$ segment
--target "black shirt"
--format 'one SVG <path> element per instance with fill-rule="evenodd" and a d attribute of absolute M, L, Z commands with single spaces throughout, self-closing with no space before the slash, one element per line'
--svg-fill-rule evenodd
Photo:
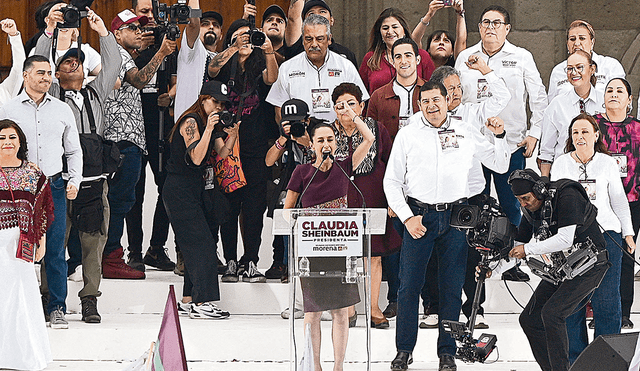
<path fill-rule="evenodd" d="M 332 38 L 332 41 L 328 49 L 350 60 L 358 70 L 359 66 L 354 53 L 349 49 L 343 45 L 339 44 Z M 282 56 L 283 55 L 287 61 L 288 60 L 301 53 L 304 52 L 304 49 L 301 36 L 295 43 L 288 47 L 286 45 L 277 51 L 283 50 Z"/>

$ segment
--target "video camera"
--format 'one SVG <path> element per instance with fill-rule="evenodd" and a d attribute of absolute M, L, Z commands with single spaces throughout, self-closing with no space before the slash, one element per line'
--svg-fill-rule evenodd
<path fill-rule="evenodd" d="M 82 19 L 88 17 L 88 11 L 84 10 L 86 7 L 90 7 L 93 1 L 93 0 L 88 1 L 84 0 L 76 0 L 78 1 L 73 1 L 68 5 L 59 9 L 60 12 L 62 12 L 64 21 L 63 23 L 58 23 L 57 26 L 59 28 L 80 28 Z"/>
<path fill-rule="evenodd" d="M 487 261 L 496 261 L 508 257 L 508 254 L 512 247 L 514 238 L 516 234 L 516 227 L 512 224 L 504 213 L 495 199 L 485 195 L 477 202 L 481 205 L 471 205 L 457 204 L 453 205 L 451 215 L 450 226 L 455 228 L 467 230 L 467 241 L 469 245 L 477 250 L 482 254 L 487 256 Z"/>
<path fill-rule="evenodd" d="M 155 45 L 160 45 L 164 36 L 166 35 L 167 39 L 174 41 L 180 37 L 180 30 L 177 24 L 189 24 L 189 18 L 198 18 L 202 16 L 202 12 L 201 9 L 193 9 L 186 4 L 186 0 L 178 0 L 178 3 L 170 6 L 164 3 L 159 3 L 159 0 L 152 0 L 152 10 L 157 26 L 154 30 Z"/>

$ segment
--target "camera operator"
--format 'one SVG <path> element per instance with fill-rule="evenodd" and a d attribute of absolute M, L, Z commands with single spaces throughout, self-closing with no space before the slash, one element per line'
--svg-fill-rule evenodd
<path fill-rule="evenodd" d="M 12 64 L 10 73 L 0 84 L 0 107 L 6 102 L 18 95 L 20 89 L 22 84 L 21 74 L 22 70 L 22 66 L 26 57 L 22 43 L 22 38 L 21 34 L 17 29 L 14 19 L 7 18 L 0 21 L 0 27 L 8 36 L 8 40 L 11 45 L 12 53 Z"/>
<path fill-rule="evenodd" d="M 107 196 L 106 176 L 103 166 L 103 147 L 92 146 L 91 138 L 83 147 L 83 177 L 77 200 L 67 200 L 67 208 L 72 216 L 83 215 L 82 227 L 67 215 L 66 245 L 72 257 L 75 250 L 81 256 L 82 272 L 84 279 L 84 287 L 79 293 L 82 306 L 82 320 L 88 323 L 99 323 L 101 318 L 97 310 L 97 297 L 101 295 L 99 288 L 101 276 L 101 258 L 107 237 L 107 229 L 109 221 L 109 207 Z M 120 54 L 113 34 L 108 31 L 102 19 L 91 10 L 87 18 L 90 27 L 100 35 L 101 64 L 105 66 L 94 80 L 83 87 L 85 53 L 81 52 L 78 59 L 78 49 L 72 48 L 56 61 L 57 68 L 56 75 L 59 83 L 52 83 L 49 93 L 67 103 L 73 112 L 82 144 L 86 134 L 94 132 L 102 139 L 104 128 L 104 103 L 118 78 L 121 62 Z M 53 41 L 43 33 L 33 51 L 38 55 L 48 55 Z M 96 203 L 82 203 L 82 200 L 99 199 L 96 213 L 78 213 L 84 206 L 85 212 L 92 211 Z M 76 270 L 74 265 L 69 271 Z"/>
<path fill-rule="evenodd" d="M 217 55 L 216 50 L 222 36 L 223 17 L 218 12 L 212 11 L 202 12 L 202 18 L 190 18 L 183 35 L 178 55 L 176 97 L 174 109 L 174 117 L 178 117 L 197 100 L 200 88 L 204 82 L 209 81 L 208 66 L 211 59 Z M 188 5 L 193 9 L 200 9 L 199 0 L 189 0 Z"/>
<path fill-rule="evenodd" d="M 243 121 L 239 131 L 239 147 L 234 148 L 234 156 L 239 157 L 242 171 L 246 179 L 246 185 L 238 189 L 225 189 L 226 195 L 231 205 L 231 218 L 220 226 L 225 259 L 228 265 L 227 271 L 232 270 L 234 264 L 239 270 L 235 273 L 246 282 L 266 282 L 265 276 L 257 270 L 258 254 L 260 246 L 264 212 L 266 208 L 266 191 L 267 169 L 265 163 L 265 158 L 268 148 L 268 140 L 277 138 L 277 127 L 274 121 L 274 110 L 265 101 L 271 85 L 276 81 L 278 74 L 278 67 L 272 45 L 268 37 L 260 48 L 249 43 L 250 22 L 241 18 L 231 24 L 225 36 L 224 43 L 228 48 L 214 58 L 209 66 L 209 74 L 214 80 L 229 84 L 229 110 L 235 117 L 235 121 Z M 242 211 L 244 254 L 238 262 L 237 253 L 238 217 Z"/>
<path fill-rule="evenodd" d="M 124 219 L 135 203 L 135 188 L 140 176 L 142 157 L 146 152 L 146 142 L 140 91 L 153 77 L 166 56 L 170 55 L 175 49 L 177 43 L 164 37 L 160 48 L 146 65 L 139 69 L 132 58 L 132 51 L 140 48 L 142 43 L 142 27 L 148 23 L 147 16 L 139 17 L 129 10 L 123 10 L 111 21 L 111 29 L 116 39 L 122 60 L 119 78 L 123 81 L 120 88 L 112 91 L 106 101 L 105 108 L 106 117 L 104 135 L 106 139 L 114 141 L 123 155 L 122 164 L 115 176 L 109 180 L 109 202 L 111 209 L 107 241 L 103 257 L 103 277 L 121 279 L 141 279 L 145 277 L 144 273 L 134 269 L 125 264 L 123 259 L 124 253 L 120 242 L 124 227 Z"/>
<path fill-rule="evenodd" d="M 509 253 L 510 257 L 520 259 L 533 255 L 549 254 L 567 249 L 577 243 L 590 242 L 597 253 L 597 261 L 593 267 L 575 278 L 567 279 L 556 284 L 543 279 L 538 286 L 519 318 L 520 324 L 528 339 L 535 359 L 542 370 L 560 371 L 569 369 L 568 337 L 566 323 L 566 318 L 577 310 L 580 303 L 598 287 L 610 265 L 605 248 L 605 241 L 595 219 L 597 211 L 590 202 L 586 193 L 579 183 L 565 179 L 551 184 L 551 192 L 538 175 L 531 169 L 515 170 L 508 179 L 513 193 L 520 203 L 523 213 L 523 217 L 514 240 L 516 245 Z M 497 272 L 515 263 L 515 259 L 505 265 L 501 260 Z"/>
<path fill-rule="evenodd" d="M 132 208 L 126 215 L 126 221 L 128 244 L 128 258 L 127 263 L 130 267 L 145 272 L 145 263 L 160 270 L 169 271 L 175 269 L 175 264 L 169 259 L 164 248 L 169 232 L 169 221 L 162 200 L 162 190 L 166 175 L 166 165 L 170 154 L 159 139 L 160 125 L 160 108 L 163 112 L 163 133 L 165 138 L 173 126 L 173 120 L 168 107 L 175 97 L 175 90 L 171 90 L 176 81 L 177 52 L 173 51 L 165 60 L 165 68 L 160 68 L 152 78 L 141 90 L 142 109 L 145 126 L 145 137 L 147 145 L 147 154 L 142 157 L 140 176 L 135 190 L 136 200 Z M 140 49 L 134 49 L 135 64 L 139 68 L 146 66 L 159 49 L 160 45 L 154 43 L 155 39 L 154 34 L 160 31 L 153 14 L 151 0 L 132 0 L 133 13 L 137 16 L 145 16 L 149 19 L 145 31 L 142 35 L 142 45 Z M 151 167 L 158 193 L 153 219 L 150 245 L 143 259 L 142 254 L 143 235 L 142 220 L 142 211 L 145 193 L 147 162 Z M 162 155 L 162 164 L 159 162 Z"/>
<path fill-rule="evenodd" d="M 510 155 L 503 123 L 499 121 L 488 121 L 487 126 L 496 136 L 493 145 L 477 129 L 466 122 L 447 114 L 448 98 L 446 89 L 441 83 L 427 82 L 419 89 L 419 112 L 410 117 L 407 126 L 398 131 L 387 166 L 383 184 L 389 205 L 405 226 L 401 251 L 396 340 L 397 354 L 391 365 L 391 370 L 406 370 L 412 359 L 412 352 L 417 341 L 419 295 L 424 284 L 427 265 L 433 251 L 438 255 L 439 267 L 439 288 L 440 292 L 438 354 L 440 360 L 439 371 L 456 371 L 455 359 L 456 347 L 454 339 L 443 330 L 442 320 L 458 320 L 461 307 L 462 288 L 464 281 L 468 247 L 464 232 L 448 226 L 453 204 L 467 203 L 467 198 L 473 195 L 468 185 L 471 173 L 481 171 L 482 164 L 500 172 L 507 171 Z"/>

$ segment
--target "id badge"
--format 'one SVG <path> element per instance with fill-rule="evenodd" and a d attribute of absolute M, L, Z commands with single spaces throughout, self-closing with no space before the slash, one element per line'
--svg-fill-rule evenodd
<path fill-rule="evenodd" d="M 311 90 L 312 104 L 312 108 L 314 113 L 327 113 L 331 111 L 331 97 L 330 92 L 328 88 L 315 88 Z"/>
<path fill-rule="evenodd" d="M 204 170 L 204 174 L 203 176 L 205 184 L 204 188 L 206 189 L 204 190 L 210 190 L 215 188 L 216 182 L 215 184 L 216 180 L 214 169 L 212 165 L 208 165 Z"/>
<path fill-rule="evenodd" d="M 621 178 L 626 178 L 628 174 L 628 170 L 627 159 L 626 155 L 618 153 L 615 153 L 611 155 L 616 161 L 618 166 L 619 172 Z"/>
<path fill-rule="evenodd" d="M 400 116 L 399 119 L 399 125 L 398 130 L 399 130 L 408 125 L 408 121 L 409 117 L 405 116 Z"/>
<path fill-rule="evenodd" d="M 455 132 L 452 128 L 451 130 L 442 130 L 438 132 L 439 140 L 440 140 L 441 148 L 444 153 L 453 151 L 458 150 L 459 146 Z"/>
<path fill-rule="evenodd" d="M 594 179 L 589 179 L 585 180 L 580 180 L 579 182 L 583 187 L 588 195 L 589 199 L 593 201 L 596 200 L 596 180 Z"/>
<path fill-rule="evenodd" d="M 477 98 L 478 100 L 482 100 L 491 97 L 492 95 L 489 88 L 489 85 L 486 79 L 482 78 L 477 80 Z"/>

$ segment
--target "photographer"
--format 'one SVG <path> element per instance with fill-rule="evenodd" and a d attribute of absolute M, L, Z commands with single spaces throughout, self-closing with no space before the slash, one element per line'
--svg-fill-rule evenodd
<path fill-rule="evenodd" d="M 278 67 L 272 45 L 268 37 L 260 48 L 249 43 L 250 23 L 240 18 L 231 24 L 225 36 L 224 45 L 229 45 L 228 49 L 216 56 L 209 66 L 209 74 L 216 81 L 229 84 L 229 110 L 234 116 L 236 121 L 243 121 L 239 131 L 239 146 L 234 147 L 233 156 L 239 159 L 239 165 L 246 179 L 246 185 L 236 189 L 222 186 L 231 205 L 231 218 L 220 226 L 225 259 L 228 265 L 236 265 L 239 270 L 235 273 L 246 282 L 266 282 L 264 275 L 258 271 L 257 266 L 263 223 L 263 215 L 266 208 L 266 191 L 267 169 L 265 165 L 265 158 L 268 148 L 268 140 L 276 138 L 277 128 L 272 107 L 264 102 L 272 83 L 277 79 Z M 244 254 L 239 262 L 237 259 L 238 217 L 242 211 Z M 227 267 L 228 272 L 234 267 Z M 241 40 L 240 47 L 237 40 Z"/>
<path fill-rule="evenodd" d="M 598 227 L 596 220 L 597 210 L 590 202 L 586 193 L 579 183 L 565 179 L 551 184 L 549 189 L 532 169 L 514 171 L 509 178 L 509 183 L 523 210 L 523 215 L 515 240 L 515 246 L 509 253 L 510 257 L 520 259 L 533 255 L 550 254 L 567 249 L 578 243 L 588 243 L 596 254 L 597 261 L 590 269 L 571 279 L 566 279 L 555 284 L 543 278 L 519 318 L 520 324 L 528 339 L 535 359 L 542 370 L 567 371 L 569 366 L 568 340 L 566 318 L 573 313 L 580 309 L 578 305 L 598 287 L 610 265 L 605 248 L 605 241 Z M 529 259 L 529 267 L 533 266 L 534 261 Z M 508 265 L 516 263 L 514 258 Z"/>
<path fill-rule="evenodd" d="M 59 83 L 52 83 L 49 93 L 65 102 L 73 112 L 83 148 L 83 177 L 77 200 L 67 200 L 67 209 L 71 211 L 67 216 L 66 242 L 72 258 L 76 255 L 81 255 L 81 261 L 74 264 L 82 264 L 83 288 L 78 294 L 81 299 L 82 309 L 82 320 L 88 323 L 99 323 L 101 318 L 97 310 L 97 297 L 101 295 L 99 289 L 101 277 L 101 258 L 106 241 L 110 210 L 107 195 L 106 172 L 103 166 L 103 145 L 96 145 L 94 133 L 101 144 L 104 130 L 104 102 L 111 91 L 117 79 L 121 64 L 121 57 L 113 34 L 108 31 L 102 19 L 91 10 L 86 18 L 90 26 L 100 37 L 101 61 L 105 68 L 100 71 L 95 79 L 83 87 L 85 53 L 81 52 L 78 59 L 78 49 L 71 49 L 56 61 L 57 69 L 55 74 Z M 34 49 L 35 55 L 47 55 L 53 41 L 43 33 Z M 70 258 L 70 272 L 76 268 Z M 86 200 L 97 200 L 90 203 Z"/>

